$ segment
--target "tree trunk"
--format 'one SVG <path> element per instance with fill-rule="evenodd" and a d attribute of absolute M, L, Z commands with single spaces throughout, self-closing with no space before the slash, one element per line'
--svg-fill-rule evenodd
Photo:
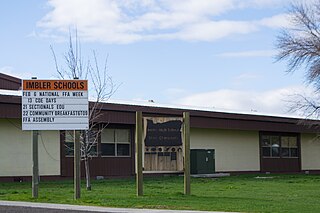
<path fill-rule="evenodd" d="M 91 185 L 90 174 L 89 163 L 89 159 L 87 158 L 83 161 L 85 161 L 85 165 L 86 181 L 86 188 L 89 192 L 91 189 Z"/>

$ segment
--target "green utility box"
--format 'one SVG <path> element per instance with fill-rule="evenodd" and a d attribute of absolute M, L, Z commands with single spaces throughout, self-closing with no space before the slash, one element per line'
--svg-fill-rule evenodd
<path fill-rule="evenodd" d="M 211 174 L 215 172 L 215 150 L 213 149 L 191 149 L 190 152 L 191 157 L 190 158 L 190 164 L 191 168 L 190 169 L 191 174 Z"/>

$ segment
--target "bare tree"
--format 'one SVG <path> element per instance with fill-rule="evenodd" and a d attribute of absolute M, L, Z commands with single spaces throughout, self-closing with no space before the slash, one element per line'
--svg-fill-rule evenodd
<path fill-rule="evenodd" d="M 82 57 L 81 45 L 76 34 L 73 38 L 70 32 L 68 50 L 64 55 L 64 59 L 66 68 L 62 67 L 59 67 L 55 52 L 51 46 L 51 48 L 53 55 L 57 74 L 59 79 L 88 79 L 88 80 L 92 86 L 89 90 L 90 96 L 91 98 L 89 106 L 89 129 L 84 131 L 80 131 L 81 155 L 81 160 L 83 160 L 85 164 L 86 186 L 87 190 L 91 190 L 90 169 L 89 161 L 92 157 L 97 155 L 97 145 L 99 136 L 106 125 L 99 122 L 99 117 L 101 116 L 102 102 L 108 100 L 115 91 L 115 86 L 111 78 L 107 72 L 107 67 L 108 57 L 106 57 L 103 67 L 99 66 L 98 60 L 95 51 L 92 52 L 93 63 L 89 59 L 85 61 Z M 73 150 L 73 147 L 68 146 L 67 149 Z M 72 132 L 70 136 L 71 138 L 75 137 Z M 65 133 L 70 135 L 70 132 Z"/>
<path fill-rule="evenodd" d="M 283 29 L 277 39 L 277 43 L 276 45 L 279 51 L 276 57 L 276 61 L 286 61 L 288 69 L 287 72 L 293 72 L 301 68 L 305 70 L 306 83 L 314 87 L 315 94 L 319 94 L 320 90 L 320 1 L 314 1 L 311 3 L 292 3 L 289 10 L 290 24 L 292 26 Z M 302 111 L 307 118 L 312 118 L 319 117 L 320 106 L 318 101 L 314 99 L 316 97 L 309 97 L 299 94 L 294 97 L 295 98 L 291 106 L 291 111 Z"/>

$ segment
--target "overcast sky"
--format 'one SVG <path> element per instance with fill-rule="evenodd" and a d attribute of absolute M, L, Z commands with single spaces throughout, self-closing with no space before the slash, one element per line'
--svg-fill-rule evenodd
<path fill-rule="evenodd" d="M 67 49 L 69 31 L 76 28 L 82 45 L 82 56 L 92 60 L 92 51 L 96 50 L 101 66 L 108 55 L 108 70 L 118 88 L 112 99 L 141 101 L 154 100 L 155 103 L 198 106 L 222 110 L 283 114 L 289 110 L 286 106 L 291 94 L 310 91 L 304 84 L 304 75 L 303 70 L 287 75 L 285 62 L 276 63 L 274 57 L 276 53 L 275 42 L 281 28 L 289 26 L 287 13 L 290 1 L 286 0 L 51 0 L 47 1 L 43 0 L 5 0 L 1 2 L 0 17 L 0 72 L 24 78 L 36 76 L 40 79 L 54 78 L 56 74 L 54 62 L 50 48 L 50 44 L 54 48 L 60 65 L 64 66 L 63 55 Z"/>

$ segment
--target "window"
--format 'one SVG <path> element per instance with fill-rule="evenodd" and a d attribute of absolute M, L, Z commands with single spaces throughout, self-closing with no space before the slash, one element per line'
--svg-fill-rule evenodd
<path fill-rule="evenodd" d="M 81 151 L 82 157 L 85 149 L 88 150 L 89 156 L 94 157 L 92 156 L 97 156 L 97 142 L 98 136 L 97 138 L 98 131 L 96 130 L 90 130 L 88 134 L 89 143 L 82 143 L 81 146 Z M 65 156 L 73 156 L 74 154 L 74 131 L 72 130 L 67 130 L 69 131 L 65 131 L 65 141 L 64 143 L 65 147 Z M 75 131 L 79 139 L 80 137 L 80 141 L 85 141 L 85 134 L 82 133 L 84 132 L 79 131 Z"/>
<path fill-rule="evenodd" d="M 265 157 L 274 157 L 291 158 L 298 157 L 298 143 L 297 136 L 289 136 L 278 134 L 280 135 L 264 134 L 261 137 L 262 156 Z"/>
<path fill-rule="evenodd" d="M 88 152 L 88 156 L 95 157 L 97 157 L 98 153 L 97 151 L 98 137 L 98 129 L 91 129 L 88 133 L 88 137 L 89 143 L 85 143 L 87 152 Z M 81 149 L 84 150 L 84 148 Z"/>
<path fill-rule="evenodd" d="M 101 140 L 101 155 L 104 156 L 130 156 L 130 130 L 128 129 L 111 129 L 107 128 L 109 129 L 105 129 L 102 131 Z"/>
<path fill-rule="evenodd" d="M 262 148 L 263 156 L 266 157 L 279 157 L 280 153 L 280 145 L 279 136 L 262 135 Z"/>
<path fill-rule="evenodd" d="M 296 137 L 282 136 L 281 139 L 281 153 L 282 157 L 298 157 L 298 150 L 297 139 Z"/>
<path fill-rule="evenodd" d="M 73 130 L 71 131 L 65 131 L 65 140 L 64 144 L 65 148 L 65 156 L 73 156 L 74 154 L 74 132 Z"/>

